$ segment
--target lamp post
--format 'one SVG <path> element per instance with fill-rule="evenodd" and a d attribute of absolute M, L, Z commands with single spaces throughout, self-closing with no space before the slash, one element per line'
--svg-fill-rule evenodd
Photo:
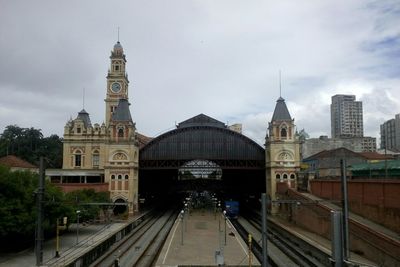
<path fill-rule="evenodd" d="M 185 210 L 184 210 L 186 214 L 186 216 L 184 216 L 185 230 L 186 232 L 187 230 L 187 222 L 189 213 L 188 210 L 188 203 L 185 203 Z"/>
<path fill-rule="evenodd" d="M 225 222 L 224 229 L 225 236 L 224 237 L 224 244 L 226 247 L 227 239 L 226 225 L 227 223 L 226 210 L 224 210 L 223 213 Z"/>
<path fill-rule="evenodd" d="M 181 210 L 180 214 L 181 224 L 181 245 L 183 245 L 183 240 L 184 232 L 183 234 L 184 230 L 183 223 L 184 214 L 184 210 Z"/>
<path fill-rule="evenodd" d="M 76 244 L 80 243 L 79 242 L 79 216 L 81 211 L 79 210 L 76 211 L 77 217 L 77 225 L 76 240 Z"/>
<path fill-rule="evenodd" d="M 217 207 L 217 198 L 214 197 L 214 195 L 212 199 L 214 206 L 214 219 L 216 219 Z"/>
<path fill-rule="evenodd" d="M 218 214 L 220 212 L 221 204 L 219 200 L 218 205 Z M 221 231 L 220 220 L 220 215 L 218 215 L 219 221 L 219 231 Z"/>

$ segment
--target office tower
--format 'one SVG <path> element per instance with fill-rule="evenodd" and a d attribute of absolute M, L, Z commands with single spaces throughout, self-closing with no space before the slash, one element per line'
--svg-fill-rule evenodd
<path fill-rule="evenodd" d="M 380 125 L 381 145 L 380 144 L 381 149 L 386 149 L 394 151 L 400 151 L 400 114 L 396 114 L 394 119 L 391 119 L 387 121 Z"/>
<path fill-rule="evenodd" d="M 332 95 L 331 114 L 331 130 L 332 138 L 362 137 L 363 137 L 363 120 L 362 101 L 355 101 L 356 98 L 355 95 Z"/>

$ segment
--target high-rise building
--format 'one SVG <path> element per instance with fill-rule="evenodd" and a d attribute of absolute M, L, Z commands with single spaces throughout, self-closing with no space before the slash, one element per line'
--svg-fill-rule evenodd
<path fill-rule="evenodd" d="M 356 99 L 355 95 L 332 95 L 331 112 L 331 130 L 332 138 L 353 137 L 363 137 L 363 118 L 362 101 L 355 101 Z"/>
<path fill-rule="evenodd" d="M 394 119 L 391 119 L 385 122 L 381 125 L 380 124 L 381 145 L 380 144 L 381 149 L 386 149 L 394 151 L 400 151 L 400 114 L 396 114 Z"/>

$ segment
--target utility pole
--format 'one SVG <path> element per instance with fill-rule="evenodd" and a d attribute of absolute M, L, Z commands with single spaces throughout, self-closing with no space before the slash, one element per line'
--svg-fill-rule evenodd
<path fill-rule="evenodd" d="M 44 161 L 43 157 L 40 157 L 39 176 L 39 186 L 36 192 L 37 212 L 36 229 L 35 246 L 36 262 L 36 266 L 41 266 L 43 262 L 43 229 L 42 225 L 43 219 L 43 204 L 44 188 L 45 172 Z"/>
<path fill-rule="evenodd" d="M 340 211 L 331 211 L 331 237 L 332 235 L 331 242 L 332 254 L 331 261 L 334 267 L 339 267 L 343 266 L 344 263 L 343 258 L 343 241 L 342 224 L 341 219 L 342 221 L 342 212 Z"/>
<path fill-rule="evenodd" d="M 341 173 L 341 179 L 342 201 L 342 209 L 343 215 L 342 213 L 343 237 L 343 256 L 344 260 L 348 260 L 350 255 L 349 250 L 349 234 L 348 213 L 348 195 L 347 186 L 346 165 L 346 161 L 342 159 L 341 161 L 340 159 Z"/>

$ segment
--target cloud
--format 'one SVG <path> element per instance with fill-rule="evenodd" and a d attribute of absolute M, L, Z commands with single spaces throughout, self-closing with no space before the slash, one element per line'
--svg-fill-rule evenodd
<path fill-rule="evenodd" d="M 104 1 L 79 1 L 57 2 L 46 0 L 39 3 L 16 1 L 8 1 L 0 4 L 0 93 L 4 96 L 0 100 L 0 129 L 10 124 L 41 128 L 46 135 L 53 133 L 62 134 L 64 125 L 70 116 L 74 117 L 82 107 L 82 92 L 85 87 L 85 109 L 90 113 L 92 122 L 104 122 L 106 79 L 110 52 L 117 38 L 117 27 L 120 27 L 120 38 L 128 60 L 127 70 L 130 81 L 129 93 L 132 116 L 140 133 L 153 136 L 174 127 L 175 123 L 201 113 L 206 114 L 224 122 L 242 122 L 245 134 L 262 144 L 279 94 L 279 70 L 282 70 L 282 93 L 298 128 L 304 128 L 313 137 L 330 134 L 330 97 L 339 93 L 355 94 L 364 104 L 364 117 L 365 133 L 376 136 L 380 121 L 391 118 L 400 111 L 399 68 L 400 4 L 396 1 L 285 1 L 194 1 L 161 0 L 112 2 Z"/>

